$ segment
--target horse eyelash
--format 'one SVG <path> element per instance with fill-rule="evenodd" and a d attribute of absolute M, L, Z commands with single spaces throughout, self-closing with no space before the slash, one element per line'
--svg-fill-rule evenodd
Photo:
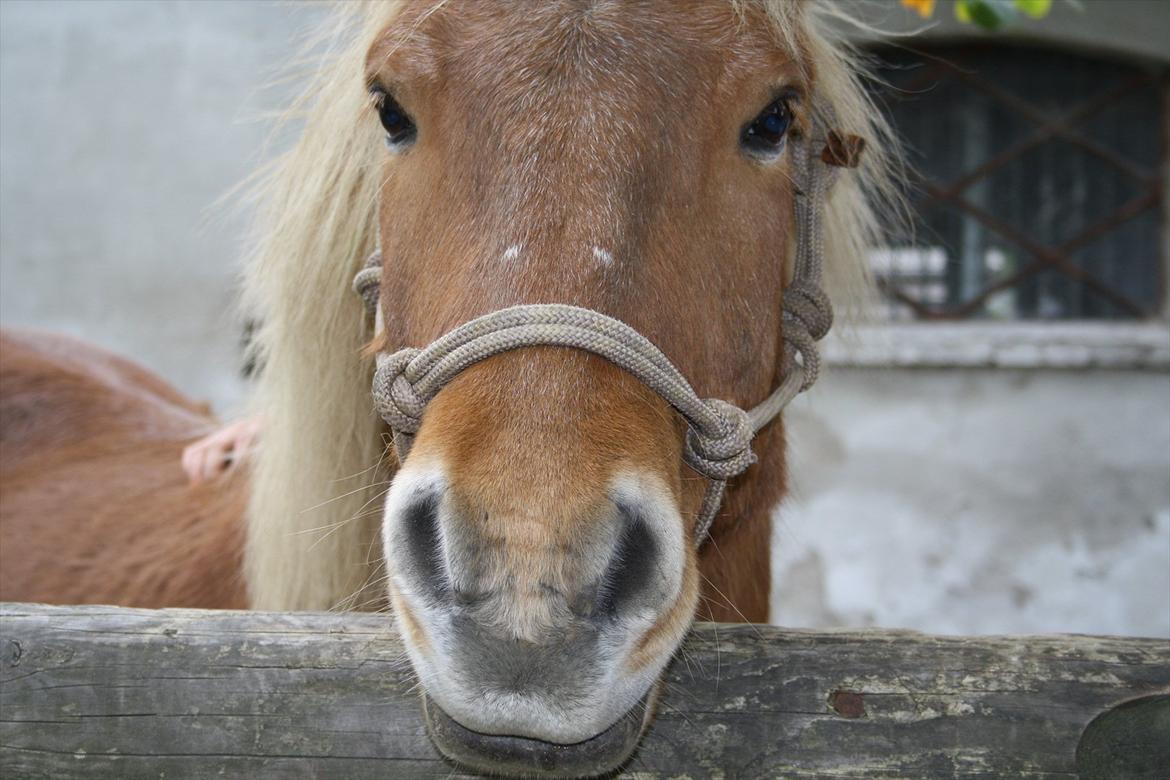
<path fill-rule="evenodd" d="M 771 102 L 782 102 L 792 115 L 793 119 L 792 129 L 797 137 L 803 136 L 806 124 L 810 119 L 806 114 L 806 106 L 804 98 L 804 90 L 799 86 L 787 85 L 777 89 Z"/>

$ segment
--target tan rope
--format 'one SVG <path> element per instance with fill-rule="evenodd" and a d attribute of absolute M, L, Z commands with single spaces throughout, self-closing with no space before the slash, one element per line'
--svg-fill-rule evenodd
<path fill-rule="evenodd" d="M 363 267 L 354 278 L 352 288 L 361 298 L 367 313 L 371 316 L 375 316 L 380 294 L 380 283 L 382 258 L 380 250 L 370 255 Z"/>
<path fill-rule="evenodd" d="M 765 401 L 747 411 L 720 399 L 701 399 L 669 359 L 647 339 L 625 323 L 592 310 L 561 304 L 527 304 L 499 310 L 464 323 L 424 348 L 403 348 L 391 354 L 378 354 L 373 389 L 375 408 L 391 428 L 400 459 L 405 459 L 428 402 L 459 373 L 475 363 L 505 351 L 536 345 L 564 346 L 593 352 L 624 369 L 654 390 L 686 419 L 688 426 L 683 455 L 687 465 L 710 481 L 694 528 L 697 545 L 705 539 L 722 502 L 728 480 L 743 473 L 756 459 L 750 445 L 754 434 L 778 416 L 791 399 L 812 385 L 819 372 L 818 342 L 832 326 L 832 307 L 821 286 L 823 258 L 822 210 L 838 166 L 854 166 L 862 147 L 859 139 L 830 133 L 819 138 L 800 139 L 793 147 L 797 249 L 793 281 L 783 293 L 783 380 Z M 354 287 L 370 311 L 376 310 L 382 257 L 376 252 L 355 279 Z M 815 157 L 810 149 L 824 142 L 824 151 Z"/>

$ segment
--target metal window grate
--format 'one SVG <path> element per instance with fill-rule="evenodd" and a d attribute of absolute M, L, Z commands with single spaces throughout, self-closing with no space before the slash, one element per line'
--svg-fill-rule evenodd
<path fill-rule="evenodd" d="M 916 174 L 910 197 L 917 221 L 913 235 L 899 236 L 871 258 L 892 319 L 1141 319 L 1156 316 L 1162 308 L 1166 259 L 1162 205 L 1167 140 L 1167 71 L 1059 51 L 1001 45 L 949 45 L 913 53 L 902 50 L 880 52 L 881 101 L 905 142 Z"/>

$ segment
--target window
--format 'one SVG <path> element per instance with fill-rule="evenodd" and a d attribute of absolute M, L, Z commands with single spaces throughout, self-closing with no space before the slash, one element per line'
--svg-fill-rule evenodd
<path fill-rule="evenodd" d="M 914 52 L 881 50 L 882 102 L 905 143 L 916 177 L 910 196 L 917 221 L 913 234 L 899 237 L 871 257 L 892 320 L 1146 320 L 1163 312 L 1167 245 L 1162 205 L 1167 136 L 1166 71 L 1049 49 L 979 44 L 938 46 Z"/>

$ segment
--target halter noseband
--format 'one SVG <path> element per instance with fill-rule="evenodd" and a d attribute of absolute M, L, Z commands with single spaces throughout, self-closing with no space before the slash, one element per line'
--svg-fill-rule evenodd
<path fill-rule="evenodd" d="M 755 434 L 773 420 L 797 394 L 811 387 L 819 372 L 817 342 L 827 334 L 832 322 L 832 307 L 822 288 L 823 245 L 822 208 L 839 168 L 856 166 L 865 143 L 858 136 L 843 136 L 819 123 L 809 137 L 798 139 L 793 148 L 797 250 L 793 280 L 783 293 L 783 381 L 764 401 L 747 411 L 721 399 L 701 399 L 667 357 L 645 337 L 621 321 L 589 309 L 561 304 L 520 305 L 492 312 L 462 324 L 424 348 L 405 347 L 389 355 L 377 354 L 373 388 L 374 407 L 391 429 L 400 461 L 404 460 L 420 425 L 426 404 L 461 371 L 490 356 L 521 347 L 543 345 L 571 347 L 592 352 L 618 365 L 654 390 L 688 421 L 683 458 L 690 467 L 710 480 L 695 525 L 696 546 L 704 542 L 724 497 L 727 481 L 743 473 L 756 459 L 750 445 Z M 382 256 L 376 251 L 354 279 L 354 287 L 371 313 L 378 307 Z M 811 154 L 817 143 L 824 144 L 820 154 Z"/>

